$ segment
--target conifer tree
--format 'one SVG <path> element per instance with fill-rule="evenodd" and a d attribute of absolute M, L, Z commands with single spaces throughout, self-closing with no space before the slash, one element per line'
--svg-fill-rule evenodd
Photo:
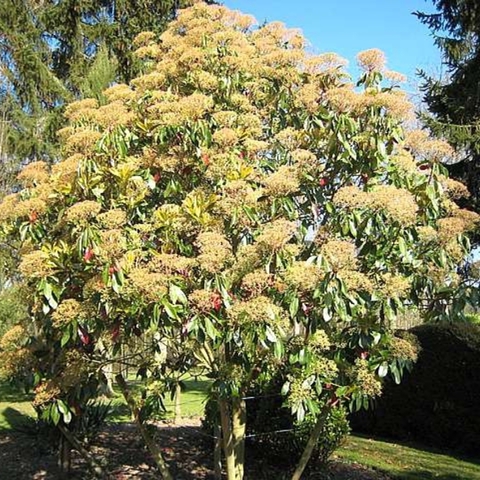
<path fill-rule="evenodd" d="M 474 0 L 432 0 L 437 12 L 430 14 L 415 12 L 420 21 L 429 27 L 437 45 L 441 51 L 448 75 L 446 81 L 433 78 L 422 72 L 424 80 L 424 98 L 432 115 L 423 117 L 427 124 L 437 135 L 444 135 L 460 152 L 460 161 L 447 165 L 451 175 L 467 185 L 471 194 L 470 201 L 464 203 L 477 210 L 480 208 L 480 135 L 479 130 L 480 118 L 480 4 Z"/>

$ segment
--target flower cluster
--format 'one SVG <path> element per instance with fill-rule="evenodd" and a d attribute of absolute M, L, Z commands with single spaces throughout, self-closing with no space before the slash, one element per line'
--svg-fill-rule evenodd
<path fill-rule="evenodd" d="M 200 253 L 197 259 L 201 268 L 207 272 L 212 273 L 216 273 L 222 270 L 233 258 L 230 244 L 224 235 L 214 232 L 201 232 L 197 238 L 197 243 Z"/>
<path fill-rule="evenodd" d="M 324 275 L 322 270 L 315 264 L 303 261 L 295 261 L 289 265 L 284 274 L 284 279 L 287 284 L 299 292 L 313 292 L 318 286 Z"/>
<path fill-rule="evenodd" d="M 245 301 L 236 301 L 227 312 L 227 316 L 232 326 L 239 327 L 259 323 L 269 325 L 281 330 L 289 324 L 286 321 L 284 313 L 281 308 L 273 303 L 268 297 L 261 295 Z"/>
<path fill-rule="evenodd" d="M 28 279 L 35 279 L 44 278 L 52 274 L 54 270 L 54 268 L 50 261 L 49 256 L 46 252 L 40 250 L 36 250 L 22 256 L 22 258 L 18 268 L 23 276 Z"/>
<path fill-rule="evenodd" d="M 44 381 L 37 385 L 35 389 L 35 396 L 32 403 L 34 407 L 41 407 L 57 399 L 61 395 L 61 391 L 54 381 Z"/>
<path fill-rule="evenodd" d="M 275 220 L 268 224 L 264 227 L 261 234 L 256 239 L 257 243 L 270 252 L 273 251 L 278 251 L 285 247 L 297 230 L 295 223 L 287 220 Z"/>
<path fill-rule="evenodd" d="M 28 339 L 27 333 L 23 327 L 16 325 L 6 332 L 0 340 L 0 378 L 11 379 L 16 379 L 21 375 L 31 370 L 35 363 L 35 359 L 30 349 L 25 346 Z"/>
<path fill-rule="evenodd" d="M 158 302 L 168 291 L 168 277 L 160 273 L 152 272 L 148 267 L 136 267 L 129 272 L 128 279 L 129 287 L 132 291 L 133 295 L 142 297 L 148 302 Z"/>
<path fill-rule="evenodd" d="M 377 377 L 371 370 L 367 361 L 362 359 L 357 359 L 355 362 L 354 373 L 355 371 L 355 381 L 362 395 L 365 395 L 369 397 L 376 397 L 381 395 L 382 391 L 382 385 L 380 381 Z"/>
<path fill-rule="evenodd" d="M 27 164 L 17 177 L 20 182 L 26 187 L 33 187 L 47 181 L 49 177 L 48 167 L 46 163 L 42 161 L 38 161 Z"/>
<path fill-rule="evenodd" d="M 76 203 L 70 207 L 65 211 L 65 220 L 70 223 L 75 224 L 88 222 L 93 219 L 98 215 L 101 210 L 101 205 L 97 202 L 89 200 L 87 200 L 80 202 Z"/>
<path fill-rule="evenodd" d="M 329 350 L 331 347 L 331 342 L 329 338 L 327 333 L 323 330 L 320 329 L 308 337 L 308 344 L 311 349 L 316 352 L 323 352 Z"/>
<path fill-rule="evenodd" d="M 340 269 L 337 274 L 338 278 L 346 285 L 347 291 L 358 292 L 365 292 L 372 293 L 374 289 L 374 285 L 369 277 L 363 273 L 354 270 L 346 269 Z"/>
<path fill-rule="evenodd" d="M 52 323 L 55 328 L 60 329 L 70 325 L 75 322 L 89 319 L 89 310 L 80 302 L 74 299 L 66 299 L 61 302 L 51 315 Z"/>
<path fill-rule="evenodd" d="M 386 273 L 382 275 L 380 285 L 380 292 L 387 298 L 401 298 L 406 297 L 411 287 L 411 283 L 409 279 L 400 275 L 396 275 L 391 273 Z"/>
<path fill-rule="evenodd" d="M 394 358 L 413 362 L 417 361 L 420 350 L 420 346 L 418 340 L 414 335 L 407 332 L 403 332 L 402 336 L 396 336 L 392 338 L 391 343 L 391 353 Z"/>
<path fill-rule="evenodd" d="M 330 240 L 321 246 L 320 251 L 322 256 L 328 263 L 331 269 L 335 271 L 343 269 L 355 269 L 357 264 L 356 249 L 354 244 L 345 240 Z"/>
<path fill-rule="evenodd" d="M 247 274 L 243 277 L 242 284 L 242 289 L 249 293 L 252 296 L 258 296 L 262 294 L 267 289 L 272 286 L 273 275 L 263 270 L 259 269 Z"/>

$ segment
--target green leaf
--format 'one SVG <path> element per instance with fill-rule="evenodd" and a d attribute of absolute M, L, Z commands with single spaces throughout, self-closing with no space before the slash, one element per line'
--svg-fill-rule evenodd
<path fill-rule="evenodd" d="M 210 339 L 215 340 L 217 336 L 217 331 L 212 322 L 208 317 L 204 317 L 204 328 L 207 335 Z"/>
<path fill-rule="evenodd" d="M 54 297 L 52 295 L 49 299 L 48 297 L 48 303 L 52 309 L 56 309 L 58 307 L 58 303 Z"/>
<path fill-rule="evenodd" d="M 169 290 L 169 295 L 172 302 L 175 303 L 179 302 L 185 305 L 189 302 L 185 294 L 182 290 L 181 288 L 174 284 L 171 284 Z"/>
<path fill-rule="evenodd" d="M 267 326 L 265 331 L 267 339 L 269 342 L 273 343 L 277 341 L 277 337 L 273 330 L 272 330 L 270 326 Z"/>
<path fill-rule="evenodd" d="M 296 409 L 296 413 L 297 419 L 298 422 L 302 422 L 304 420 L 305 416 L 305 409 L 303 405 L 303 403 L 300 403 Z"/>
<path fill-rule="evenodd" d="M 177 311 L 174 305 L 173 305 L 166 301 L 165 302 L 164 300 L 163 305 L 168 316 L 169 317 L 173 319 L 177 320 L 179 319 Z"/>
<path fill-rule="evenodd" d="M 57 404 L 53 404 L 51 408 L 50 417 L 54 425 L 59 425 L 58 424 L 60 420 L 60 413 Z"/>
<path fill-rule="evenodd" d="M 383 362 L 380 366 L 379 364 L 378 370 L 377 372 L 379 377 L 383 378 L 384 377 L 388 374 L 389 367 L 387 362 Z"/>
<path fill-rule="evenodd" d="M 284 353 L 283 343 L 281 341 L 277 341 L 273 344 L 274 346 L 274 354 L 275 358 L 280 359 L 283 357 Z"/>
<path fill-rule="evenodd" d="M 119 292 L 120 294 L 120 286 L 118 282 L 117 283 L 117 278 L 114 274 L 112 277 L 111 275 L 111 285 L 114 292 L 118 294 Z"/>
<path fill-rule="evenodd" d="M 390 370 L 394 378 L 394 380 L 396 384 L 400 384 L 401 382 L 401 374 L 395 362 L 390 365 Z"/>
<path fill-rule="evenodd" d="M 296 318 L 299 308 L 299 300 L 297 296 L 293 297 L 290 303 L 289 310 L 291 318 L 294 319 Z"/>
<path fill-rule="evenodd" d="M 43 294 L 48 301 L 51 298 L 52 294 L 52 287 L 49 283 L 45 281 L 44 284 L 43 290 Z"/>
<path fill-rule="evenodd" d="M 60 344 L 62 348 L 68 343 L 71 337 L 71 333 L 69 328 L 67 328 L 64 332 L 62 337 L 61 340 Z"/>

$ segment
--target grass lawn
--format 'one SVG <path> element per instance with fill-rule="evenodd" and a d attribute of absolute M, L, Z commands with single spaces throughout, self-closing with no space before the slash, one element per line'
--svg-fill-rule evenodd
<path fill-rule="evenodd" d="M 206 396 L 210 381 L 200 377 L 197 379 L 191 378 L 183 381 L 185 388 L 180 397 L 181 417 L 195 417 L 202 416 L 204 408 Z M 109 417 L 109 421 L 116 422 L 123 422 L 130 421 L 131 419 L 129 410 L 121 394 L 115 384 L 114 389 L 116 396 L 111 401 L 112 412 Z M 168 395 L 164 402 L 167 412 L 161 417 L 167 420 L 173 418 L 174 414 L 174 403 Z M 135 383 L 134 381 L 129 384 L 134 391 L 135 389 Z"/>
<path fill-rule="evenodd" d="M 31 404 L 31 400 L 34 395 L 24 393 L 14 388 L 8 384 L 0 382 L 0 431 L 20 427 L 35 417 L 35 412 Z M 186 417 L 202 416 L 207 389 L 209 385 L 209 381 L 201 378 L 197 379 L 190 378 L 184 381 L 186 389 L 181 395 L 181 416 Z M 106 402 L 111 404 L 112 411 L 109 417 L 109 421 L 116 422 L 127 422 L 131 419 L 129 410 L 121 394 L 115 386 L 115 397 L 112 399 L 107 399 Z M 173 413 L 174 405 L 173 401 L 168 398 L 164 402 L 167 410 L 163 418 L 168 419 L 173 418 Z M 134 391 L 135 389 L 135 383 L 134 381 L 129 384 Z"/>
<path fill-rule="evenodd" d="M 342 449 L 337 452 L 336 456 L 341 459 L 361 464 L 385 472 L 393 478 L 400 480 L 480 480 L 480 461 L 468 461 L 433 450 L 418 446 L 410 446 L 351 435 Z"/>
<path fill-rule="evenodd" d="M 336 454 L 336 458 L 349 462 L 358 463 L 386 473 L 396 480 L 480 480 L 480 461 L 467 460 L 419 446 L 411 446 L 352 435 L 348 439 L 346 443 Z M 21 426 L 35 415 L 30 403 L 31 396 L 16 391 L 7 385 L 0 383 L 0 430 L 7 430 Z M 209 381 L 201 378 L 197 380 L 192 378 L 185 381 L 186 389 L 181 396 L 181 409 L 183 417 L 201 416 Z M 110 421 L 122 422 L 130 420 L 130 414 L 120 394 L 116 392 L 116 397 L 111 400 L 112 410 Z M 167 399 L 165 403 L 167 410 L 165 418 L 173 418 L 173 402 Z M 136 389 L 133 381 L 132 388 Z"/>
<path fill-rule="evenodd" d="M 35 413 L 31 403 L 32 395 L 28 395 L 13 389 L 10 385 L 0 382 L 0 430 L 8 430 L 14 428 L 20 427 L 34 417 L 35 417 Z"/>

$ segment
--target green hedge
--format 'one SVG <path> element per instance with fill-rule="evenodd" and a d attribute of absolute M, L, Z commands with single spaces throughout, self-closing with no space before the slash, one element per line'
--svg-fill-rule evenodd
<path fill-rule="evenodd" d="M 374 409 L 366 412 L 359 412 L 351 415 L 351 425 L 354 431 L 422 442 L 437 447 L 446 447 L 456 449 L 465 453 L 478 453 L 480 446 L 480 326 L 467 323 L 458 324 L 432 324 L 419 326 L 409 330 L 418 337 L 422 348 L 418 361 L 411 372 L 406 374 L 400 385 L 395 385 L 392 381 L 386 384 L 381 398 L 377 401 Z"/>

